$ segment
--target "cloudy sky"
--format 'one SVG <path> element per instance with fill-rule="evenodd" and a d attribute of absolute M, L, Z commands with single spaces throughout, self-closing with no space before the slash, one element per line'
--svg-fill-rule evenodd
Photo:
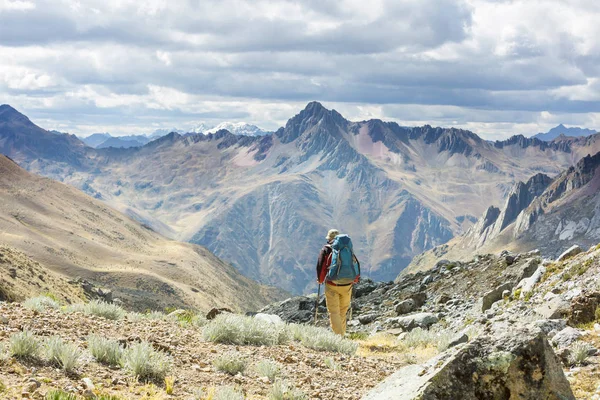
<path fill-rule="evenodd" d="M 428 124 L 468 128 L 489 139 L 545 131 L 559 123 L 600 130 L 600 2 L 593 0 L 310 0 L 299 1 L 211 0 L 0 0 L 0 103 L 9 103 L 43 127 L 84 135 L 105 130 L 114 134 L 146 133 L 158 128 L 188 128 L 200 122 L 245 121 L 274 130 L 314 99 L 354 120 L 380 118 L 408 125 Z"/>

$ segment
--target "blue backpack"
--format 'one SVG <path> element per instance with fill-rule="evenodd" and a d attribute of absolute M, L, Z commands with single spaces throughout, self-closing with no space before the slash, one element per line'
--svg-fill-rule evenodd
<path fill-rule="evenodd" d="M 332 250 L 331 257 L 331 262 L 328 269 L 327 278 L 332 281 L 343 280 L 356 281 L 360 276 L 360 264 L 353 251 L 353 247 L 351 239 L 348 235 L 343 234 L 336 236 L 336 237 L 331 245 Z"/>

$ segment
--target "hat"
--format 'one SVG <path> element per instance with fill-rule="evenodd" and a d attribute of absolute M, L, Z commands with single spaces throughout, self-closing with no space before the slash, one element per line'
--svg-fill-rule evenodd
<path fill-rule="evenodd" d="M 336 229 L 330 229 L 328 232 L 327 237 L 326 235 L 326 240 L 330 241 L 334 239 L 335 237 L 339 235 L 339 231 Z"/>

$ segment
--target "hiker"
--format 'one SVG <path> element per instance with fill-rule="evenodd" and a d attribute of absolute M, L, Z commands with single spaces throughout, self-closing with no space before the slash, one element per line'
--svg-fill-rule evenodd
<path fill-rule="evenodd" d="M 319 256 L 317 264 L 317 280 L 320 286 L 325 282 L 325 291 L 326 303 L 330 318 L 330 324 L 333 331 L 337 334 L 344 336 L 346 329 L 346 315 L 351 303 L 352 288 L 354 283 L 358 282 L 360 275 L 360 265 L 354 254 L 351 240 L 348 235 L 341 235 L 337 229 L 330 229 L 326 237 L 327 242 L 322 249 Z"/>

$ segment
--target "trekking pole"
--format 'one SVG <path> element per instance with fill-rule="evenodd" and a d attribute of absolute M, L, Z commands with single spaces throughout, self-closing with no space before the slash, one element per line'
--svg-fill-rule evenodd
<path fill-rule="evenodd" d="M 321 284 L 319 284 L 318 287 L 318 292 L 316 301 L 315 306 L 315 310 L 314 325 L 318 324 L 317 323 L 318 314 L 319 302 L 320 298 Z"/>
<path fill-rule="evenodd" d="M 352 320 L 352 302 L 354 291 L 354 285 L 352 285 L 351 293 L 350 304 L 348 315 L 346 321 L 348 321 Z"/>

